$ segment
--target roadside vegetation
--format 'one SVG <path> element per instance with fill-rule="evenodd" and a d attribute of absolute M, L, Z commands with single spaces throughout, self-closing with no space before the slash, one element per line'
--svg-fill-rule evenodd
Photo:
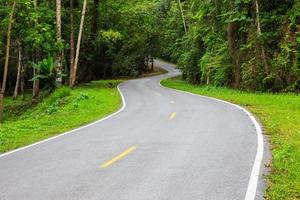
<path fill-rule="evenodd" d="M 12 101 L 10 96 L 5 99 L 8 106 L 4 113 L 5 113 L 5 120 L 0 126 L 0 153 L 15 149 L 64 132 L 78 127 L 102 118 L 107 115 L 114 112 L 119 109 L 122 103 L 120 96 L 116 86 L 123 81 L 116 80 L 108 80 L 106 81 L 96 81 L 76 87 L 72 90 L 67 87 L 62 87 L 58 89 L 50 95 L 44 98 L 42 102 L 36 105 L 31 105 L 30 99 L 27 99 L 27 104 L 22 100 Z"/>
<path fill-rule="evenodd" d="M 73 0 L 65 1 L 57 0 L 53 1 L 45 0 L 0 0 L 0 87 L 0 122 L 6 120 L 3 116 L 3 108 L 8 106 L 7 100 L 3 101 L 5 96 L 12 96 L 17 99 L 28 91 L 32 94 L 30 98 L 34 101 L 39 101 L 41 95 L 46 92 L 51 93 L 59 87 L 63 86 L 72 88 L 80 83 L 87 83 L 94 80 L 113 79 L 117 77 L 138 77 L 145 73 L 152 73 L 154 69 L 154 57 L 159 55 L 158 35 L 159 29 L 155 28 L 156 18 L 154 6 L 156 5 L 154 1 L 140 0 L 117 2 L 113 0 L 102 1 L 98 0 Z"/>
<path fill-rule="evenodd" d="M 238 89 L 257 91 L 280 92 L 300 92 L 300 0 L 278 0 L 274 1 L 266 0 L 197 0 L 183 1 L 161 0 L 159 12 L 162 35 L 161 49 L 163 58 L 178 64 L 183 73 L 183 79 L 193 84 L 202 84 L 231 87 Z"/>
<path fill-rule="evenodd" d="M 155 10 L 152 9 L 156 2 L 142 0 L 118 2 L 112 0 L 103 1 L 97 0 L 71 0 L 67 1 L 57 0 L 53 1 L 45 0 L 0 0 L 0 153 L 5 152 L 55 135 L 103 117 L 119 108 L 121 102 L 116 87 L 119 77 L 123 80 L 133 78 L 157 75 L 165 72 L 154 67 L 154 56 L 158 56 L 158 29 L 155 29 Z M 95 80 L 110 80 L 114 81 L 97 81 Z"/>
<path fill-rule="evenodd" d="M 139 77 L 145 73 L 155 74 L 153 62 L 157 56 L 178 65 L 183 73 L 182 80 L 197 86 L 188 85 L 178 80 L 166 81 L 166 83 L 206 95 L 211 95 L 245 105 L 261 119 L 271 137 L 274 159 L 273 170 L 267 195 L 269 199 L 299 199 L 299 161 L 299 98 L 295 94 L 300 93 L 300 0 L 188 0 L 125 0 L 121 1 L 109 0 L 102 1 L 98 0 L 0 0 L 0 124 L 0 152 L 7 151 L 45 138 L 99 118 L 115 110 L 119 105 L 116 88 L 111 88 L 104 82 L 92 82 L 96 80 L 115 79 L 119 77 Z M 226 87 L 255 92 L 247 93 L 236 90 L 214 87 Z M 290 93 L 276 95 L 258 92 Z M 89 110 L 81 109 L 89 106 Z M 201 87 L 197 84 L 208 85 Z"/>
<path fill-rule="evenodd" d="M 162 85 L 172 88 L 221 99 L 241 105 L 245 107 L 259 118 L 265 128 L 266 134 L 270 136 L 271 147 L 273 158 L 273 162 L 271 165 L 272 171 L 268 178 L 268 187 L 266 197 L 273 200 L 291 200 L 300 199 L 300 96 L 293 94 L 280 94 L 262 93 L 258 92 L 254 93 L 221 87 L 198 85 L 193 85 L 177 78 L 162 80 Z"/>

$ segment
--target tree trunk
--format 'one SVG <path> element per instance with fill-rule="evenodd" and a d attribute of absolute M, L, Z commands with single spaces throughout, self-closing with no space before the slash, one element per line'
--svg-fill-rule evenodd
<path fill-rule="evenodd" d="M 151 57 L 151 70 L 153 73 L 154 69 L 154 59 L 152 55 Z"/>
<path fill-rule="evenodd" d="M 61 0 L 56 0 L 56 26 L 57 30 L 56 35 L 58 44 L 61 44 L 62 40 L 62 35 L 61 31 L 62 27 L 61 22 Z M 62 67 L 63 53 L 61 49 L 60 48 L 58 55 L 57 54 L 56 65 L 56 69 L 57 75 L 61 74 L 62 72 Z M 62 79 L 61 76 L 58 76 L 57 80 L 56 80 L 58 84 L 60 84 L 62 83 Z"/>
<path fill-rule="evenodd" d="M 231 59 L 233 63 L 234 81 L 234 86 L 235 88 L 239 88 L 240 84 L 240 72 L 241 74 L 240 65 L 240 55 L 239 50 L 236 43 L 238 30 L 238 26 L 236 23 L 232 22 L 228 24 L 227 29 L 227 35 L 229 47 L 229 52 Z"/>
<path fill-rule="evenodd" d="M 8 29 L 7 34 L 7 38 L 6 53 L 4 69 L 3 76 L 3 80 L 1 89 L 0 94 L 0 122 L 3 122 L 3 118 L 4 102 L 4 97 L 6 86 L 8 69 L 10 54 L 11 33 L 11 31 L 13 22 L 14 12 L 15 14 L 16 1 L 14 1 L 10 15 Z"/>
<path fill-rule="evenodd" d="M 221 0 L 214 0 L 215 12 L 217 13 L 213 16 L 215 16 L 214 20 L 216 21 L 216 31 L 218 32 L 222 31 L 222 21 L 221 21 L 219 16 L 220 16 L 222 11 L 223 1 Z"/>
<path fill-rule="evenodd" d="M 22 64 L 21 72 L 20 83 L 20 90 L 22 99 L 24 99 L 24 92 L 25 80 L 24 76 L 25 72 L 25 68 Z"/>
<path fill-rule="evenodd" d="M 22 69 L 21 70 L 22 66 L 22 58 L 21 45 L 20 41 L 16 42 L 18 43 L 18 61 L 17 76 L 14 92 L 13 97 L 14 101 L 17 98 L 18 94 L 18 93 L 20 82 L 21 73 Z"/>
<path fill-rule="evenodd" d="M 77 71 L 79 58 L 80 50 L 81 41 L 82 35 L 84 24 L 85 15 L 86 11 L 87 4 L 87 0 L 84 0 L 82 11 L 81 18 L 80 27 L 78 37 L 76 51 L 76 53 L 74 65 L 74 71 L 72 75 L 71 86 L 72 87 L 74 87 L 75 86 L 76 78 Z"/>
<path fill-rule="evenodd" d="M 70 35 L 70 71 L 69 82 L 69 86 L 72 87 L 72 83 L 74 71 L 74 58 L 75 52 L 74 35 L 74 0 L 70 0 L 70 10 L 71 8 L 70 15 L 70 28 L 71 26 Z"/>
<path fill-rule="evenodd" d="M 4 99 L 4 95 L 0 90 L 0 123 L 3 123 L 3 117 L 4 105 L 4 101 L 3 103 Z"/>
<path fill-rule="evenodd" d="M 98 27 L 98 22 L 99 14 L 98 10 L 99 4 L 99 0 L 94 0 L 93 14 L 92 25 L 91 29 L 92 37 L 95 38 L 97 33 Z"/>
<path fill-rule="evenodd" d="M 41 81 L 38 80 L 34 80 L 33 83 L 33 92 L 32 96 L 33 94 L 33 99 L 37 98 L 39 95 L 39 84 L 40 86 L 39 82 Z M 33 69 L 33 77 L 37 76 L 39 73 L 37 69 Z M 38 60 L 37 58 L 36 61 Z"/>
<path fill-rule="evenodd" d="M 150 69 L 149 63 L 150 59 L 148 58 L 150 58 L 148 54 L 145 58 L 146 68 L 147 72 L 151 71 L 150 70 L 149 67 Z"/>
<path fill-rule="evenodd" d="M 183 23 L 185 34 L 187 34 L 187 28 L 186 21 L 184 15 L 183 8 L 182 7 L 181 0 L 178 0 L 178 2 L 180 9 L 181 14 Z"/>
<path fill-rule="evenodd" d="M 39 96 L 39 84 L 40 86 L 39 82 L 40 84 L 39 80 L 34 80 L 33 83 L 33 91 L 32 96 L 33 94 L 33 99 L 34 99 Z M 38 70 L 34 68 L 33 71 L 33 77 L 37 76 L 39 73 L 39 71 Z M 36 56 L 35 62 L 38 62 L 38 58 L 37 53 L 38 55 L 38 51 L 39 50 L 35 49 L 35 58 Z M 37 9 L 38 4 L 37 0 L 34 0 L 34 8 Z M 36 27 L 38 22 L 36 19 L 35 21 L 35 25 Z"/>
<path fill-rule="evenodd" d="M 256 0 L 255 1 L 255 5 L 256 19 L 256 23 L 258 36 L 261 36 L 262 32 L 261 31 L 260 14 L 258 1 Z M 266 57 L 265 50 L 262 44 L 260 44 L 261 52 L 261 54 L 263 62 L 265 69 L 265 73 L 269 74 L 269 68 Z"/>
<path fill-rule="evenodd" d="M 227 26 L 227 37 L 229 48 L 229 53 L 233 66 L 233 70 L 234 80 L 233 84 L 234 88 L 238 88 L 240 87 L 241 77 L 241 59 L 239 47 L 237 42 L 238 40 L 239 25 L 238 22 L 230 22 Z M 234 10 L 235 8 L 235 1 L 233 0 L 231 0 L 227 3 L 229 3 L 230 10 Z"/>

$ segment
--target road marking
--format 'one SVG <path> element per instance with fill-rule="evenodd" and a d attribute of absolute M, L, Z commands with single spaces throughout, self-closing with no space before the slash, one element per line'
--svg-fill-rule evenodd
<path fill-rule="evenodd" d="M 177 115 L 176 112 L 172 112 L 170 116 L 170 119 L 174 119 L 176 116 Z"/>
<path fill-rule="evenodd" d="M 136 150 L 136 148 L 138 147 L 135 146 L 131 147 L 117 156 L 101 165 L 101 168 L 106 168 L 113 164 L 114 163 L 118 161 L 129 154 L 135 150 Z"/>
<path fill-rule="evenodd" d="M 173 99 L 170 103 L 174 105 L 175 103 L 175 101 Z"/>
<path fill-rule="evenodd" d="M 262 128 L 258 121 L 256 119 L 254 115 L 246 109 L 239 105 L 222 100 L 215 98 L 192 93 L 190 92 L 180 90 L 166 87 L 161 84 L 161 82 L 159 82 L 159 86 L 168 90 L 171 90 L 176 91 L 180 93 L 185 93 L 191 95 L 200 97 L 208 99 L 227 104 L 231 105 L 243 111 L 251 120 L 255 127 L 257 135 L 257 150 L 255 160 L 252 169 L 247 189 L 244 200 L 255 200 L 257 193 L 258 181 L 259 181 L 261 165 L 262 165 L 264 154 L 264 138 Z"/>
<path fill-rule="evenodd" d="M 84 126 L 78 128 L 61 134 L 38 142 L 32 144 L 15 150 L 10 151 L 6 153 L 0 154 L 0 158 L 11 155 L 16 153 L 33 147 L 59 138 L 73 133 L 78 131 L 89 127 L 102 122 L 117 115 L 123 111 L 126 107 L 127 106 L 126 103 L 125 98 L 120 88 L 120 87 L 122 84 L 122 83 L 117 86 L 117 88 L 118 90 L 122 100 L 122 106 L 118 111 L 107 116 L 99 120 Z"/>

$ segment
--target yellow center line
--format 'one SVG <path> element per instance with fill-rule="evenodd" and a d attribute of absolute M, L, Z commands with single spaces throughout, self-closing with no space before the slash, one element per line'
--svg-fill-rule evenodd
<path fill-rule="evenodd" d="M 118 161 L 135 150 L 138 148 L 136 146 L 132 146 L 134 147 L 131 147 L 117 156 L 101 165 L 101 168 L 106 168 L 113 164 L 114 163 Z"/>
<path fill-rule="evenodd" d="M 176 116 L 177 115 L 176 112 L 172 112 L 170 116 L 170 119 L 174 119 Z"/>

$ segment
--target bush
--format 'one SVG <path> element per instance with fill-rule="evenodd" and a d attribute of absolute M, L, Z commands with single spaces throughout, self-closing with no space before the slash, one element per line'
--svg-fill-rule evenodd
<path fill-rule="evenodd" d="M 62 99 L 71 95 L 71 89 L 67 87 L 62 87 L 58 89 L 52 94 L 51 93 L 51 97 L 50 97 L 48 102 L 46 103 L 50 104 L 54 104 L 57 100 Z"/>

